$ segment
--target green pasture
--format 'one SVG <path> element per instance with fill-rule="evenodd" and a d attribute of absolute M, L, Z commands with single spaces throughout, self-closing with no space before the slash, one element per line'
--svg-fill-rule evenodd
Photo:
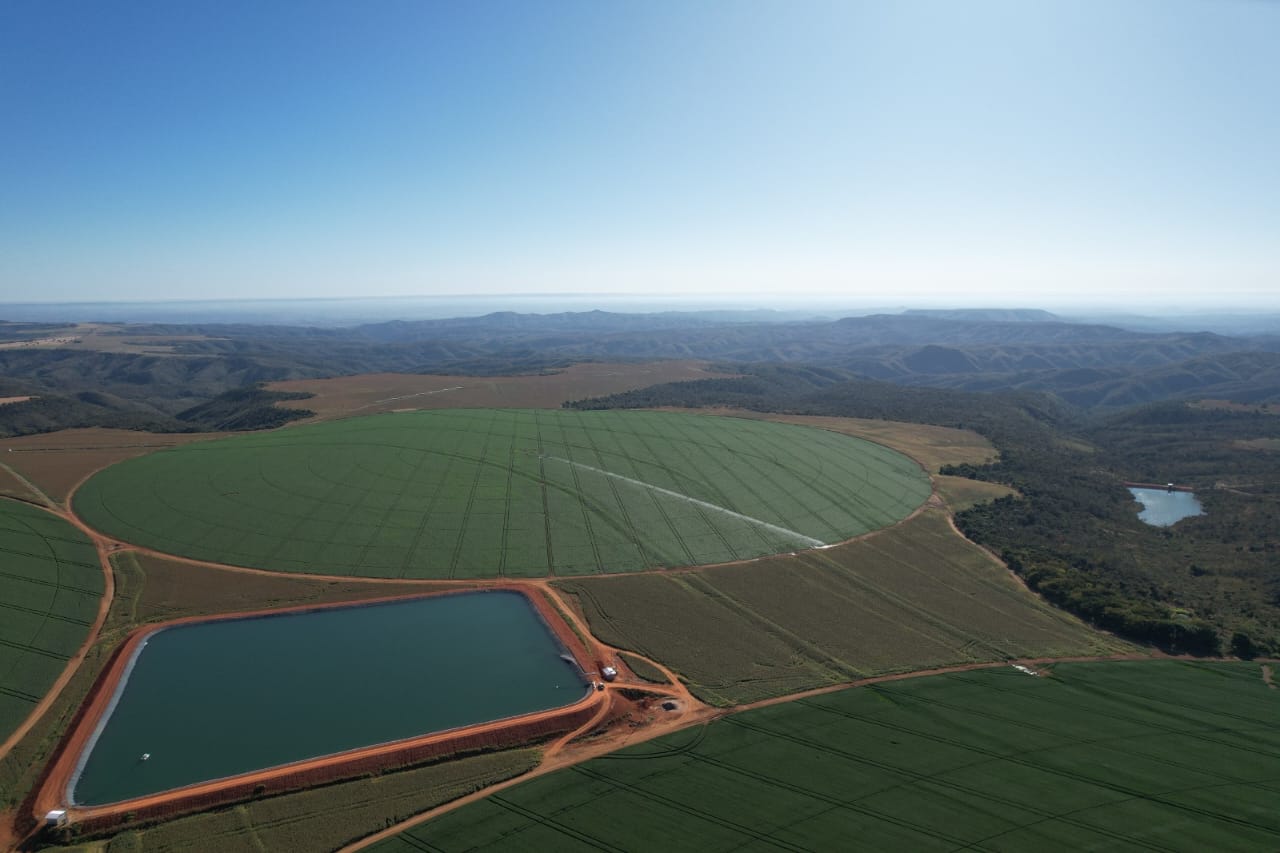
<path fill-rule="evenodd" d="M 32 711 L 84 641 L 95 618 L 103 590 L 103 575 L 94 546 L 78 529 L 52 514 L 13 500 L 0 500 L 0 742 L 7 738 Z"/>
<path fill-rule="evenodd" d="M 521 410 L 448 410 L 382 415 L 318 424 L 183 446 L 118 464 L 91 478 L 74 496 L 74 508 L 89 524 L 125 541 L 192 558 L 286 571 L 379 577 L 460 578 L 589 574 L 721 562 L 830 544 L 892 523 L 912 512 L 930 493 L 930 483 L 916 463 L 880 445 L 822 430 L 749 420 L 672 413 Z"/>
<path fill-rule="evenodd" d="M 1049 676 L 1033 677 L 1009 668 L 919 678 L 848 690 L 737 714 L 513 787 L 445 815 L 370 848 L 378 853 L 475 850 L 638 851 L 822 850 L 1003 851 L 1093 850 L 1270 851 L 1280 848 L 1280 691 L 1267 689 L 1257 664 L 1209 664 L 1163 661 L 1058 665 Z"/>

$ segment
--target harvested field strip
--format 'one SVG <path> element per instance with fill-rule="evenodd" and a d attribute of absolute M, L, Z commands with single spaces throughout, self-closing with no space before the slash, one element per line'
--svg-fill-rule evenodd
<path fill-rule="evenodd" d="M 499 804 L 492 798 L 469 804 L 369 848 L 380 853 L 420 850 L 602 849 L 838 849 L 856 838 L 859 849 L 1041 851 L 1046 849 L 1269 850 L 1280 847 L 1280 814 L 1273 807 L 1280 770 L 1280 733 L 1274 727 L 1280 696 L 1261 685 L 1256 664 L 1193 664 L 1159 661 L 1059 664 L 1044 678 L 1006 668 L 883 683 L 744 712 L 710 724 L 693 744 L 684 731 L 506 789 Z"/>
<path fill-rule="evenodd" d="M 577 598 L 594 634 L 607 643 L 643 654 L 672 668 L 698 697 L 713 704 L 733 705 L 877 674 L 1015 657 L 1050 657 L 1109 654 L 1130 650 L 1131 646 L 1094 631 L 1045 604 L 1018 584 L 1005 568 L 953 531 L 943 510 L 928 509 L 907 522 L 867 538 L 828 549 L 703 569 L 697 572 L 556 581 L 557 588 Z"/>
<path fill-rule="evenodd" d="M 96 615 L 103 590 L 103 576 L 95 547 L 76 528 L 54 515 L 19 501 L 0 500 L 0 618 L 0 741 L 6 740 L 31 713 L 60 675 L 69 660 L 83 644 Z"/>
<path fill-rule="evenodd" d="M 85 521 L 124 541 L 192 558 L 281 571 L 378 577 L 445 578 L 572 576 L 729 561 L 837 541 L 888 525 L 906 516 L 928 497 L 931 487 L 916 463 L 883 447 L 821 430 L 738 419 L 649 412 L 453 410 L 357 418 L 178 447 L 124 463 L 90 478 L 74 497 L 75 509 Z"/>

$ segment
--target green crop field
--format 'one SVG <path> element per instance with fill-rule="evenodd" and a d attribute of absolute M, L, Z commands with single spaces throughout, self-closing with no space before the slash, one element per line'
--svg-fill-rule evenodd
<path fill-rule="evenodd" d="M 1033 677 L 1008 668 L 904 680 L 848 690 L 746 712 L 521 784 L 458 809 L 370 848 L 378 853 L 475 850 L 661 850 L 666 851 L 793 850 L 1027 851 L 1066 850 L 1273 851 L 1280 847 L 1280 691 L 1267 689 L 1257 664 L 1202 664 L 1164 661 L 1058 665 L 1048 677 Z"/>
<path fill-rule="evenodd" d="M 722 562 L 832 543 L 888 525 L 906 516 L 930 495 L 930 483 L 916 463 L 884 446 L 822 430 L 760 421 L 671 413 L 460 409 L 371 416 L 188 445 L 117 464 L 90 479 L 74 496 L 74 508 L 88 523 L 125 541 L 197 559 L 287 571 L 378 577 L 426 578 L 573 575 Z"/>
<path fill-rule="evenodd" d="M 0 742 L 9 736 L 40 701 L 83 642 L 95 618 L 103 590 L 103 575 L 94 546 L 81 532 L 63 520 L 34 507 L 11 500 L 0 500 Z"/>
<path fill-rule="evenodd" d="M 951 529 L 944 511 L 931 508 L 900 526 L 838 547 L 691 572 L 557 580 L 559 589 L 576 597 L 594 635 L 612 645 L 642 653 L 671 667 L 703 701 L 719 705 L 731 705 L 880 674 L 1015 657 L 1103 655 L 1132 650 L 1133 646 L 1093 630 L 1030 594 L 1002 565 Z"/>

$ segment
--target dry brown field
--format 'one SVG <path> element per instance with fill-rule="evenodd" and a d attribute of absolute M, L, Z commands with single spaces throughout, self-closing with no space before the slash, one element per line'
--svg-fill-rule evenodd
<path fill-rule="evenodd" d="M 168 355 L 173 353 L 175 344 L 188 341 L 212 340 L 217 339 L 202 335 L 185 335 L 165 334 L 161 335 L 119 334 L 128 327 L 119 324 L 81 323 L 70 325 L 57 335 L 0 343 L 0 349 L 49 349 L 64 348 L 105 352 L 158 355 Z"/>
<path fill-rule="evenodd" d="M 0 496 L 15 498 L 22 501 L 45 505 L 46 501 L 43 495 L 29 486 L 24 479 L 4 463 L 0 461 Z"/>
<path fill-rule="evenodd" d="M 973 431 L 936 426 L 870 419 L 766 413 L 730 408 L 710 408 L 706 409 L 682 410 L 811 426 L 877 442 L 912 457 L 931 473 L 936 473 L 942 466 L 950 464 L 966 464 L 981 465 L 995 460 L 999 454 L 991 443 Z"/>
<path fill-rule="evenodd" d="M 0 460 L 28 480 L 56 503 L 64 503 L 72 488 L 90 474 L 110 464 L 176 445 L 222 437 L 224 433 L 187 433 L 171 434 L 100 428 L 82 428 L 57 432 L 0 439 Z"/>
<path fill-rule="evenodd" d="M 1017 494 L 1016 490 L 1001 484 L 973 480 L 961 477 L 934 474 L 933 479 L 936 492 L 942 498 L 953 513 L 962 511 L 980 503 L 1006 496 Z"/>
<path fill-rule="evenodd" d="M 267 386 L 270 390 L 311 393 L 316 396 L 302 401 L 283 401 L 280 406 L 310 408 L 317 416 L 294 423 L 302 423 L 392 411 L 453 408 L 556 408 L 566 401 L 611 394 L 667 382 L 706 378 L 713 375 L 706 361 L 663 361 L 646 363 L 581 363 L 552 374 L 486 377 L 453 375 L 383 373 L 331 378 L 274 382 Z"/>

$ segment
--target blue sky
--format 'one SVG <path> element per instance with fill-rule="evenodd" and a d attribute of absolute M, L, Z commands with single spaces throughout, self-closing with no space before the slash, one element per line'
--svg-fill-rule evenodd
<path fill-rule="evenodd" d="M 314 2 L 5 0 L 0 10 L 0 301 L 571 292 L 811 297 L 849 303 L 1280 307 L 1280 4 L 1239 0 L 1073 0 L 1069 2 L 516 2 Z"/>

